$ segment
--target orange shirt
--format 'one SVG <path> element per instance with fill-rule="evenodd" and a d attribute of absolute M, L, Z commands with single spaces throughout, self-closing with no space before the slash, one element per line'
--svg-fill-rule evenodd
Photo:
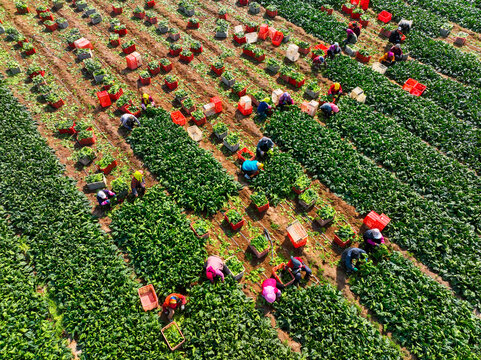
<path fill-rule="evenodd" d="M 167 296 L 162 306 L 163 308 L 163 310 L 165 310 L 169 307 L 173 309 L 176 309 L 178 306 L 187 304 L 186 303 L 186 298 L 185 296 L 181 294 L 174 293 Z M 175 305 L 171 305 L 170 302 L 171 298 L 173 298 L 173 297 L 177 298 L 177 302 Z"/>

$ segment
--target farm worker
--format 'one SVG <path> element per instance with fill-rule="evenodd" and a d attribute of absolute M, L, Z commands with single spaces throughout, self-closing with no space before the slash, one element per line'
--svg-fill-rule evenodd
<path fill-rule="evenodd" d="M 269 104 L 270 99 L 268 98 L 264 98 L 259 104 L 257 109 L 257 113 L 260 119 L 260 120 L 264 120 L 268 115 L 269 111 L 273 108 Z"/>
<path fill-rule="evenodd" d="M 259 140 L 259 141 L 256 148 L 256 157 L 259 159 L 263 159 L 266 154 L 272 150 L 274 146 L 274 142 L 269 138 L 268 137 L 264 137 Z"/>
<path fill-rule="evenodd" d="M 109 205 L 110 203 L 110 199 L 116 196 L 117 195 L 113 192 L 107 189 L 102 189 L 104 190 L 100 190 L 97 194 L 97 200 L 101 206 Z"/>
<path fill-rule="evenodd" d="M 335 83 L 329 88 L 328 92 L 328 96 L 329 94 L 334 100 L 337 96 L 338 97 L 343 94 L 343 91 L 341 86 L 340 83 Z"/>
<path fill-rule="evenodd" d="M 301 258 L 291 256 L 287 266 L 291 268 L 295 279 L 293 283 L 294 285 L 298 285 L 302 276 L 301 274 L 301 270 L 306 272 L 306 274 L 305 278 L 307 279 L 311 276 L 312 272 L 310 268 L 305 264 Z"/>
<path fill-rule="evenodd" d="M 402 61 L 403 59 L 403 54 L 400 43 L 395 45 L 389 50 L 389 51 L 393 53 L 396 61 Z"/>
<path fill-rule="evenodd" d="M 398 23 L 398 27 L 399 27 L 401 32 L 405 34 L 410 33 L 408 32 L 412 29 L 411 28 L 412 21 L 410 21 L 403 19 Z"/>
<path fill-rule="evenodd" d="M 339 112 L 339 108 L 333 103 L 324 103 L 320 108 L 320 109 L 327 118 L 333 115 L 334 114 Z"/>
<path fill-rule="evenodd" d="M 256 160 L 247 160 L 245 161 L 244 161 L 241 167 L 241 169 L 244 174 L 245 178 L 249 180 L 258 174 L 259 171 L 264 168 L 264 164 L 259 162 Z"/>
<path fill-rule="evenodd" d="M 291 105 L 294 103 L 289 93 L 288 92 L 284 92 L 279 98 L 278 104 L 277 106 L 281 108 L 282 111 L 286 106 Z"/>
<path fill-rule="evenodd" d="M 131 186 L 132 194 L 136 197 L 138 197 L 138 190 L 141 190 L 143 193 L 145 190 L 145 183 L 144 174 L 142 170 L 137 170 L 139 171 L 134 172 L 133 177 L 131 181 Z"/>
<path fill-rule="evenodd" d="M 268 278 L 270 279 L 265 279 L 262 284 L 262 294 L 265 299 L 268 303 L 273 303 L 275 300 L 280 298 L 281 294 L 281 290 L 279 290 L 279 286 L 281 288 L 285 287 L 283 285 L 272 278 Z"/>
<path fill-rule="evenodd" d="M 176 309 L 180 308 L 183 311 L 186 303 L 186 297 L 180 294 L 174 293 L 166 297 L 166 298 L 162 306 L 163 310 L 164 313 L 169 321 L 172 321 L 172 319 Z"/>
<path fill-rule="evenodd" d="M 127 114 L 123 114 L 120 119 L 121 126 L 122 126 L 126 128 L 130 131 L 132 130 L 136 122 L 140 127 L 140 123 L 138 119 L 134 115 L 125 113 Z"/>
<path fill-rule="evenodd" d="M 224 282 L 224 275 L 223 271 L 227 271 L 227 267 L 219 256 L 209 256 L 206 261 L 204 265 L 204 268 L 206 272 L 206 276 L 208 280 L 209 279 L 211 283 L 214 283 L 215 276 L 219 276 Z"/>
<path fill-rule="evenodd" d="M 322 64 L 325 68 L 327 67 L 327 63 L 325 58 L 323 56 L 319 55 L 313 59 L 313 66 L 317 69 L 319 69 L 321 66 Z"/>
<path fill-rule="evenodd" d="M 348 270 L 346 271 L 350 272 L 354 271 L 355 272 L 359 270 L 354 266 L 353 267 L 353 262 L 358 260 L 360 259 L 362 254 L 366 255 L 366 251 L 363 250 L 358 248 L 353 247 L 347 249 L 343 251 L 341 258 L 341 263 Z"/>
<path fill-rule="evenodd" d="M 390 66 L 394 64 L 395 62 L 395 57 L 393 52 L 386 52 L 381 58 L 380 56 L 379 62 L 384 65 L 386 66 Z"/>
<path fill-rule="evenodd" d="M 371 251 L 373 250 L 380 245 L 385 243 L 385 242 L 384 238 L 379 229 L 375 228 L 368 230 L 363 234 L 363 236 L 365 247 L 367 251 Z"/>
<path fill-rule="evenodd" d="M 357 42 L 357 37 L 353 30 L 351 29 L 346 29 L 347 36 L 343 43 L 344 46 L 348 44 L 356 44 Z"/>
<path fill-rule="evenodd" d="M 389 37 L 389 42 L 393 43 L 394 44 L 399 44 L 401 41 L 403 35 L 399 26 L 398 29 L 396 31 L 392 31 Z"/>
<path fill-rule="evenodd" d="M 337 42 L 330 46 L 327 52 L 327 56 L 331 59 L 333 59 L 335 56 L 341 52 L 341 49 L 338 43 Z"/>
<path fill-rule="evenodd" d="M 359 37 L 361 32 L 361 28 L 359 26 L 357 22 L 350 22 L 348 28 L 350 29 L 354 32 L 357 37 Z"/>
<path fill-rule="evenodd" d="M 155 106 L 155 105 L 154 101 L 152 97 L 145 93 L 142 95 L 142 99 L 141 106 L 144 111 L 145 111 L 147 106 L 152 105 L 150 106 Z"/>

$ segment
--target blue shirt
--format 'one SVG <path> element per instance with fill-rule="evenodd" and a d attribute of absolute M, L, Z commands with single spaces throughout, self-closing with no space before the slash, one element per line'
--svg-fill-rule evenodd
<path fill-rule="evenodd" d="M 257 171 L 258 169 L 258 161 L 256 160 L 247 160 L 243 162 L 242 166 L 242 170 L 245 171 Z"/>
<path fill-rule="evenodd" d="M 332 112 L 332 108 L 329 103 L 324 103 L 320 108 L 321 110 L 329 112 Z"/>
<path fill-rule="evenodd" d="M 352 265 L 353 257 L 356 259 L 360 258 L 360 257 L 362 253 L 366 254 L 367 253 L 363 250 L 358 248 L 351 248 L 347 250 L 347 253 L 345 259 L 345 265 L 348 270 L 353 271 L 354 267 Z"/>

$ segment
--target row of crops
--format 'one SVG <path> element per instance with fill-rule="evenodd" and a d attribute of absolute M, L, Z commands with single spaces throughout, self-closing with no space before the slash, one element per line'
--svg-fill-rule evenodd
<path fill-rule="evenodd" d="M 146 283 L 153 284 L 159 297 L 164 296 L 187 287 L 198 279 L 204 260 L 207 256 L 205 249 L 205 240 L 197 238 L 189 228 L 187 219 L 174 202 L 172 197 L 166 195 L 164 190 L 158 185 L 149 189 L 140 202 L 126 203 L 119 209 L 112 214 L 112 222 L 110 226 L 115 243 L 129 255 L 136 272 Z"/>
<path fill-rule="evenodd" d="M 339 134 L 320 125 L 316 120 L 294 108 L 293 111 L 276 113 L 266 127 L 266 131 L 275 142 L 284 149 L 291 151 L 293 156 L 333 192 L 355 207 L 361 213 L 366 213 L 374 208 L 390 215 L 393 222 L 388 231 L 388 235 L 392 240 L 414 252 L 422 261 L 449 281 L 454 288 L 475 306 L 479 306 L 479 290 L 481 283 L 481 278 L 477 268 L 477 263 L 481 254 L 477 245 L 478 237 L 472 227 L 457 219 L 449 216 L 432 200 L 424 199 L 409 186 L 402 183 L 390 173 L 359 153 L 348 143 L 342 140 Z"/>
<path fill-rule="evenodd" d="M 130 143 L 135 154 L 139 156 L 152 173 L 159 177 L 160 182 L 172 195 L 180 206 L 197 211 L 205 211 L 212 214 L 221 208 L 229 196 L 237 193 L 239 186 L 216 159 L 208 152 L 198 146 L 196 142 L 186 135 L 184 129 L 174 124 L 165 110 L 156 108 L 147 113 L 148 118 L 142 121 L 142 127 L 136 128 L 129 139 Z"/>
<path fill-rule="evenodd" d="M 476 272 L 476 263 L 480 255 L 476 246 L 477 236 L 472 234 L 470 243 L 465 242 L 459 247 L 455 242 L 463 242 L 462 236 L 455 239 L 444 234 L 445 229 L 466 229 L 461 223 L 442 214 L 433 202 L 423 199 L 408 187 L 392 177 L 389 173 L 358 153 L 335 132 L 324 127 L 307 115 L 296 110 L 273 115 L 267 126 L 267 131 L 283 149 L 292 151 L 293 155 L 334 192 L 356 207 L 361 212 L 374 207 L 392 215 L 393 223 L 387 232 L 391 239 L 413 251 L 424 261 L 449 279 L 455 288 L 474 305 L 479 306 L 478 298 L 479 278 Z M 471 351 L 479 348 L 479 320 L 472 313 L 472 308 L 468 303 L 456 300 L 449 291 L 424 275 L 408 260 L 397 254 L 392 259 L 398 259 L 398 267 L 382 266 L 374 267 L 375 271 L 381 272 L 378 277 L 359 278 L 354 291 L 362 294 L 361 300 L 380 317 L 381 322 L 397 328 L 396 338 L 413 352 L 429 358 L 434 354 L 445 354 L 444 359 L 456 353 L 461 359 L 466 352 L 465 346 L 457 346 L 459 341 L 470 346 Z M 450 333 L 437 334 L 435 340 L 431 329 L 440 329 L 441 323 L 453 329 Z M 401 306 L 412 314 L 412 318 L 404 315 Z M 432 314 L 420 318 L 415 314 L 423 314 L 429 310 Z M 433 299 L 433 307 L 426 303 L 427 298 Z M 474 332 L 465 334 L 465 326 Z M 405 325 L 411 319 L 417 319 L 412 324 Z M 383 295 L 389 291 L 390 297 Z M 391 297 L 398 300 L 394 304 Z M 463 313 L 461 318 L 456 311 Z M 478 355 L 471 355 L 474 360 Z M 415 282 L 420 283 L 413 288 Z M 465 277 L 466 271 L 471 272 Z"/>
<path fill-rule="evenodd" d="M 36 125 L 24 107 L 19 104 L 2 81 L 0 85 L 0 109 L 10 115 L 1 119 L 0 134 L 1 151 L 0 160 L 0 173 L 5 174 L 0 181 L 2 196 L 0 200 L 9 216 L 10 223 L 16 230 L 26 236 L 31 264 L 35 269 L 38 282 L 46 285 L 48 297 L 55 303 L 65 331 L 77 340 L 79 346 L 85 354 L 95 354 L 100 358 L 128 358 L 137 359 L 154 358 L 168 349 L 165 343 L 158 340 L 161 327 L 156 314 L 143 312 L 139 309 L 137 290 L 140 286 L 132 280 L 131 275 L 116 247 L 108 240 L 90 214 L 90 205 L 85 196 L 78 191 L 74 182 L 63 176 L 63 168 L 36 129 Z"/>
<path fill-rule="evenodd" d="M 346 56 L 340 56 L 331 61 L 326 73 L 327 77 L 340 81 L 348 92 L 359 85 L 369 95 L 366 100 L 366 104 L 378 111 L 390 116 L 414 134 L 418 136 L 452 157 L 476 170 L 481 170 L 481 155 L 479 151 L 481 144 L 481 131 L 460 120 L 428 99 L 413 96 L 395 84 L 391 83 L 385 76 L 373 71 L 369 68 Z"/>
<path fill-rule="evenodd" d="M 342 99 L 342 111 L 336 116 L 325 120 L 328 126 L 338 132 L 342 137 L 350 140 L 358 151 L 379 163 L 388 170 L 393 172 L 399 180 L 409 185 L 417 192 L 426 198 L 437 202 L 440 209 L 444 208 L 450 216 L 454 217 L 481 229 L 481 181 L 475 173 L 455 160 L 443 155 L 409 132 L 392 119 L 373 111 L 370 107 L 350 99 Z"/>
<path fill-rule="evenodd" d="M 66 346 L 65 340 L 60 338 L 61 332 L 58 332 L 53 323 L 47 319 L 52 316 L 47 298 L 35 289 L 40 285 L 36 283 L 29 257 L 29 249 L 26 238 L 18 237 L 8 228 L 6 220 L 8 215 L 0 208 L 0 326 L 0 357 L 6 359 L 15 357 L 19 359 L 30 359 L 32 354 L 37 354 L 39 358 L 72 359 L 72 353 Z"/>
<path fill-rule="evenodd" d="M 422 96 L 431 100 L 441 107 L 467 122 L 476 127 L 481 127 L 481 89 L 471 86 L 462 84 L 454 80 L 444 77 L 439 74 L 430 66 L 414 61 L 406 61 L 404 62 L 397 62 L 396 66 L 392 66 L 387 69 L 386 75 L 399 84 L 403 84 L 410 78 L 415 79 L 428 87 Z"/>

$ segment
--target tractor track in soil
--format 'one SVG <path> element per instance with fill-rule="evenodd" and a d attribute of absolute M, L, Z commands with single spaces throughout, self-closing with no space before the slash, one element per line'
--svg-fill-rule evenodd
<path fill-rule="evenodd" d="M 110 118 L 96 109 L 96 113 L 99 117 L 102 123 L 106 122 L 101 129 L 106 132 L 108 137 L 115 145 L 117 147 L 129 154 L 129 159 L 136 165 L 141 165 L 141 161 L 133 155 L 129 146 L 125 142 L 124 138 L 117 133 L 117 124 L 113 125 Z M 183 69 L 177 72 L 178 75 L 188 80 L 196 83 L 196 90 L 202 91 L 210 96 L 219 95 L 215 92 L 213 92 L 211 86 L 208 90 L 198 84 L 206 85 L 203 78 L 199 76 L 188 76 L 189 72 L 194 72 L 186 65 L 175 64 L 174 70 Z M 352 207 L 344 203 L 340 199 L 329 193 L 327 189 L 322 189 L 331 200 L 337 201 L 337 204 L 334 205 L 338 211 L 341 207 L 344 210 L 340 212 L 350 214 L 347 215 L 356 219 L 352 224 L 355 226 L 360 226 L 361 220 L 359 216 Z M 229 173 L 237 173 L 237 167 L 229 161 L 225 161 L 225 156 L 207 141 L 202 141 L 201 145 L 205 148 L 214 151 L 216 159 L 221 160 L 223 165 L 227 168 Z M 102 50 L 102 59 L 108 63 L 118 64 L 118 61 L 110 56 L 105 56 L 105 54 L 110 54 L 111 50 L 105 46 L 102 48 L 102 41 L 96 42 L 93 41 L 97 49 Z M 249 134 L 252 137 L 260 137 L 260 133 L 257 126 L 251 120 L 250 122 L 252 126 L 242 126 L 242 130 Z M 135 32 L 133 30 L 136 27 L 132 27 L 131 35 L 140 40 L 141 39 L 140 43 L 148 42 L 151 47 L 152 43 L 148 36 L 139 36 L 143 33 L 141 31 Z M 82 102 L 95 107 L 97 106 L 97 101 L 84 91 L 82 91 Z M 63 69 L 62 65 L 53 60 L 55 72 L 60 73 L 67 78 L 72 78 L 72 76 L 67 74 L 68 72 Z M 86 34 L 85 29 L 90 27 L 82 23 L 66 14 L 64 16 L 77 27 L 84 29 L 83 33 Z M 236 112 L 234 107 L 224 105 L 225 112 L 228 116 L 228 118 L 234 119 Z M 328 278 L 332 280 L 338 280 L 338 275 L 330 275 L 328 270 L 332 271 L 335 270 L 331 265 L 323 269 Z M 129 86 L 138 89 L 137 77 L 127 76 Z M 268 220 L 274 219 L 277 224 L 280 216 L 270 209 L 267 215 Z M 247 201 L 250 191 L 245 190 L 240 192 L 240 196 L 244 203 Z M 56 142 L 52 140 L 52 135 L 45 131 L 45 128 L 42 134 L 49 140 L 49 144 Z M 120 66 L 114 67 L 112 66 L 118 75 L 124 75 L 125 70 L 119 67 Z M 350 299 L 355 301 L 355 296 L 343 288 L 343 293 Z M 161 101 L 162 108 L 170 108 L 170 103 L 167 101 Z M 78 180 L 78 173 L 70 165 L 73 176 L 81 183 L 81 180 Z M 276 236 L 280 236 L 284 235 L 283 230 L 273 231 L 270 229 Z M 166 48 L 158 49 L 155 45 L 154 50 L 166 53 Z M 257 79 L 257 75 L 252 71 L 249 78 Z M 197 39 L 205 44 L 208 44 L 207 40 L 198 37 Z M 241 248 L 245 249 L 247 242 L 241 242 Z M 239 123 L 233 120 L 229 125 L 236 125 Z M 156 180 L 151 175 L 152 183 Z M 367 312 L 364 308 L 363 312 L 364 316 Z M 59 146 L 54 144 L 54 147 L 58 148 Z M 328 230 L 327 235 L 331 235 Z M 339 279 L 341 283 L 344 279 Z M 220 54 L 219 49 L 216 53 Z M 21 26 L 29 26 L 23 24 Z M 208 49 L 216 47 L 212 46 Z M 68 156 L 61 160 L 65 160 Z M 23 32 L 26 29 L 22 28 Z M 339 281 L 337 281 L 338 285 L 339 288 Z M 220 220 L 219 216 L 216 217 Z M 78 187 L 83 188 L 83 186 Z M 68 83 L 76 83 L 72 82 Z"/>

